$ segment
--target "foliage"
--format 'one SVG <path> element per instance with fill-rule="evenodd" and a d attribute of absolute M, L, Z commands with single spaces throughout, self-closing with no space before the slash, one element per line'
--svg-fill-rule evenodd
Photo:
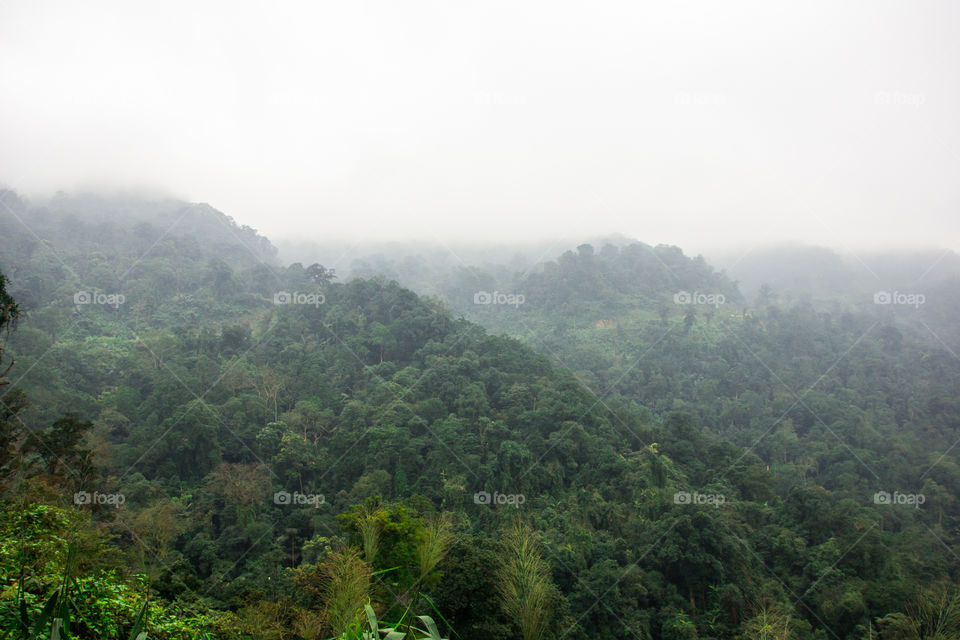
<path fill-rule="evenodd" d="M 506 265 L 421 274 L 443 300 L 428 299 L 380 278 L 340 280 L 325 266 L 275 265 L 269 242 L 211 209 L 169 202 L 141 207 L 62 197 L 44 208 L 27 209 L 42 244 L 0 214 L 0 324 L 18 328 L 0 342 L 16 383 L 0 387 L 1 624 L 22 630 L 21 601 L 32 624 L 51 601 L 46 627 L 69 600 L 71 634 L 114 638 L 130 633 L 141 610 L 149 637 L 317 638 L 393 630 L 411 637 L 499 638 L 588 635 L 599 638 L 771 638 L 952 637 L 956 599 L 931 594 L 960 574 L 960 472 L 955 444 L 960 435 L 960 363 L 943 344 L 917 333 L 918 322 L 848 302 L 833 308 L 784 299 L 768 288 L 752 307 L 726 276 L 668 246 L 581 247 L 521 274 Z M 677 290 L 724 293 L 726 307 L 682 307 L 672 301 Z M 528 301 L 516 307 L 472 304 L 475 291 L 523 291 Z M 123 305 L 73 304 L 82 291 L 125 293 Z M 923 495 L 924 504 L 884 504 L 873 499 L 878 490 Z M 75 500 L 74 496 L 123 496 L 123 503 Z M 317 304 L 275 303 L 284 291 Z M 184 226 L 162 234 L 175 215 Z"/>

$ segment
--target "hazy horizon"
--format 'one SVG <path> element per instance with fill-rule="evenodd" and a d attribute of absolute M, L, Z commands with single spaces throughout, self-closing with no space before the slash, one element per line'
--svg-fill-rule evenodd
<path fill-rule="evenodd" d="M 211 202 L 191 201 L 181 194 L 158 188 L 126 188 L 80 187 L 74 191 L 58 190 L 51 192 L 29 194 L 15 189 L 0 180 L 0 192 L 8 189 L 24 199 L 30 206 L 43 206 L 59 193 L 71 197 L 122 198 L 149 202 L 169 199 L 207 205 L 234 219 L 240 225 L 249 226 L 267 239 L 280 250 L 279 256 L 301 253 L 315 246 L 349 248 L 370 252 L 390 247 L 447 251 L 455 254 L 458 250 L 497 251 L 520 251 L 545 246 L 557 248 L 558 252 L 575 249 L 579 244 L 594 244 L 598 249 L 608 242 L 615 244 L 638 242 L 652 246 L 663 245 L 680 247 L 686 255 L 693 257 L 701 255 L 711 261 L 720 256 L 728 259 L 760 252 L 814 248 L 831 250 L 842 257 L 853 259 L 874 255 L 915 254 L 919 252 L 960 251 L 956 247 L 934 241 L 911 243 L 889 242 L 868 246 L 842 245 L 836 243 L 787 239 L 734 243 L 728 244 L 666 241 L 658 241 L 630 235 L 620 231 L 588 232 L 582 235 L 544 233 L 536 237 L 479 238 L 443 237 L 428 234 L 395 238 L 379 238 L 359 233 L 352 235 L 327 235 L 290 237 L 282 234 L 275 236 Z"/>

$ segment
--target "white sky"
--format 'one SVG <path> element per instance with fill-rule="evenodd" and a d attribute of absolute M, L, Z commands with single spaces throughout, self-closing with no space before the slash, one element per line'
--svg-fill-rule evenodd
<path fill-rule="evenodd" d="M 790 240 L 848 247 L 930 244 L 960 248 L 960 3 L 923 1 L 591 2 L 271 2 L 64 2 L 0 0 L 0 182 L 31 195 L 86 186 L 160 188 L 213 206 L 274 238 L 521 240 L 620 232 L 651 243 L 666 242 L 692 248 Z"/>

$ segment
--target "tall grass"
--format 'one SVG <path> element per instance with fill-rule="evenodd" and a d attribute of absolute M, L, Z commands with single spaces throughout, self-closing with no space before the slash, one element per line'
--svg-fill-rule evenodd
<path fill-rule="evenodd" d="M 951 589 L 942 585 L 928 590 L 923 590 L 915 600 L 907 606 L 908 632 L 907 637 L 922 640 L 955 640 L 960 638 L 960 591 L 955 586 Z"/>
<path fill-rule="evenodd" d="M 379 502 L 368 500 L 363 509 L 363 514 L 357 522 L 357 526 L 360 532 L 364 551 L 364 557 L 367 563 L 372 564 L 379 550 L 382 529 L 384 525 L 383 520 L 383 509 Z"/>
<path fill-rule="evenodd" d="M 446 554 L 455 538 L 452 523 L 447 514 L 440 514 L 425 520 L 424 529 L 416 550 L 419 572 L 419 581 L 422 585 L 429 575 Z"/>
<path fill-rule="evenodd" d="M 364 604 L 369 601 L 372 575 L 370 565 L 364 561 L 356 550 L 349 548 L 342 551 L 329 554 L 322 567 L 322 586 L 325 606 L 323 616 L 326 623 L 333 632 L 334 637 L 339 637 L 361 618 Z"/>
<path fill-rule="evenodd" d="M 545 622 L 550 619 L 557 602 L 558 593 L 552 582 L 549 566 L 543 558 L 539 540 L 532 527 L 517 518 L 504 537 L 504 556 L 497 571 L 497 587 L 504 612 L 519 624 L 523 640 L 538 640 L 545 633 Z"/>

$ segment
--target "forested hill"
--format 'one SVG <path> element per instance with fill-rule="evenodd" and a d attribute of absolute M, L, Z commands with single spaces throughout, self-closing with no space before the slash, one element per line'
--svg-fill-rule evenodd
<path fill-rule="evenodd" d="M 737 279 L 743 292 L 752 300 L 765 284 L 782 297 L 798 300 L 805 298 L 812 301 L 840 301 L 872 293 L 878 289 L 915 290 L 923 291 L 960 278 L 960 255 L 953 251 L 942 249 L 859 250 L 842 252 L 822 247 L 798 245 L 788 245 L 776 247 L 760 247 L 711 255 L 711 262 L 728 268 L 731 276 Z"/>
<path fill-rule="evenodd" d="M 663 640 L 706 638 L 903 638 L 949 615 L 945 629 L 957 633 L 955 582 L 960 568 L 960 469 L 957 465 L 960 367 L 949 351 L 921 345 L 897 329 L 896 319 L 850 314 L 833 318 L 806 307 L 781 308 L 775 299 L 748 309 L 731 283 L 704 263 L 667 248 L 580 249 L 521 279 L 523 291 L 466 272 L 458 289 L 494 321 L 541 337 L 531 345 L 493 334 L 395 283 L 359 278 L 343 282 L 322 265 L 272 265 L 268 242 L 204 208 L 216 225 L 191 227 L 194 244 L 155 221 L 161 241 L 147 244 L 126 221 L 94 221 L 65 198 L 56 216 L 16 202 L 0 247 L 1 371 L 15 361 L 0 388 L 0 541 L 0 629 L 14 629 L 65 616 L 75 638 L 117 638 L 145 628 L 151 638 L 357 638 L 382 631 L 362 607 L 411 638 L 624 637 Z"/>
<path fill-rule="evenodd" d="M 955 319 L 960 309 L 960 281 L 953 279 L 950 254 L 929 255 L 926 269 L 905 269 L 902 261 L 873 261 L 874 270 L 888 282 L 903 282 L 906 272 L 926 273 L 929 282 L 915 289 L 872 291 L 862 282 L 853 285 L 841 277 L 832 285 L 832 302 L 761 287 L 753 303 L 744 300 L 730 280 L 700 259 L 686 258 L 679 249 L 633 243 L 616 247 L 583 245 L 539 266 L 517 272 L 506 264 L 472 268 L 451 267 L 438 293 L 446 306 L 485 327 L 517 337 L 568 370 L 599 399 L 620 398 L 663 416 L 676 408 L 691 413 L 699 426 L 756 452 L 772 464 L 792 468 L 801 478 L 816 468 L 822 485 L 836 488 L 835 464 L 844 459 L 867 484 L 906 466 L 882 464 L 891 450 L 909 443 L 911 464 L 928 468 L 950 450 L 959 435 L 951 421 L 958 414 L 954 395 L 960 339 Z M 402 277 L 417 270 L 408 260 L 380 263 Z M 769 269 L 753 275 L 756 281 L 779 274 L 767 262 Z M 908 482 L 909 474 L 900 474 L 895 482 Z M 799 271 L 810 263 L 801 261 L 792 267 Z M 358 260 L 361 273 L 371 265 Z M 918 253 L 909 264 L 920 265 Z"/>
<path fill-rule="evenodd" d="M 730 307 L 741 312 L 744 300 L 731 280 L 708 265 L 702 257 L 689 258 L 677 247 L 662 245 L 655 246 L 622 240 L 617 244 L 606 243 L 596 248 L 590 244 L 582 244 L 575 250 L 563 251 L 558 257 L 532 262 L 519 255 L 507 262 L 465 265 L 454 254 L 449 254 L 446 261 L 429 261 L 413 256 L 406 257 L 364 256 L 353 261 L 349 273 L 366 277 L 389 276 L 422 293 L 439 297 L 454 312 L 494 330 L 520 336 L 531 336 L 549 329 L 559 322 L 601 323 L 609 326 L 641 316 L 670 315 L 677 308 L 673 297 L 680 292 L 718 296 Z M 518 313 L 506 313 L 512 306 Z"/>
<path fill-rule="evenodd" d="M 0 189 L 0 252 L 4 259 L 8 275 L 21 289 L 21 305 L 42 305 L 64 292 L 96 287 L 113 292 L 127 288 L 128 283 L 149 277 L 159 296 L 175 295 L 186 284 L 196 280 L 197 273 L 187 273 L 188 269 L 216 269 L 220 262 L 234 269 L 249 268 L 261 263 L 275 263 L 276 250 L 267 239 L 204 203 L 190 203 L 173 199 L 149 199 L 132 195 L 59 194 L 43 202 L 32 203 L 10 190 Z M 137 292 L 142 299 L 147 292 Z"/>

